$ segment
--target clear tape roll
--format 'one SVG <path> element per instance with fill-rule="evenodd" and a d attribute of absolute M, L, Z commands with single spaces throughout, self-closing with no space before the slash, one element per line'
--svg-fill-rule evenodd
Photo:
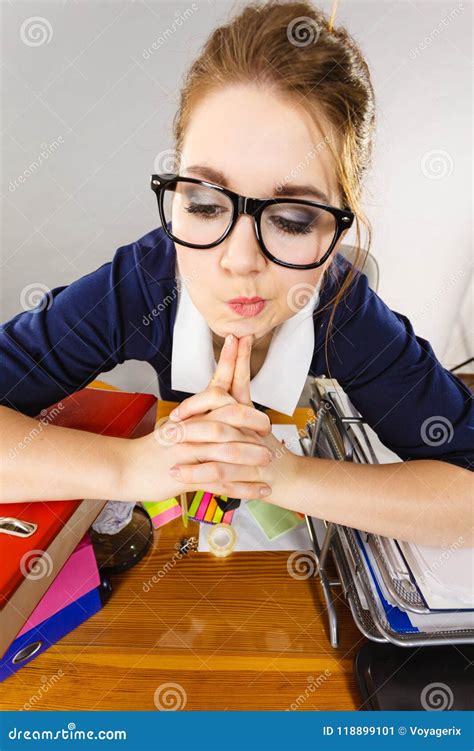
<path fill-rule="evenodd" d="M 218 557 L 226 557 L 234 550 L 237 540 L 237 534 L 235 530 L 231 525 L 224 523 L 211 525 L 207 535 L 207 540 L 209 547 L 211 553 Z"/>

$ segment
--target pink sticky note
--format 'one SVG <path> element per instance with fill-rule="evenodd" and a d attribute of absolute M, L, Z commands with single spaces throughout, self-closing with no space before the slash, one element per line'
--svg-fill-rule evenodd
<path fill-rule="evenodd" d="M 177 517 L 181 516 L 181 505 L 177 505 L 172 507 L 152 518 L 152 523 L 154 528 L 156 529 L 163 526 Z"/>
<path fill-rule="evenodd" d="M 60 572 L 33 611 L 25 624 L 17 636 L 19 636 L 38 625 L 96 587 L 100 586 L 100 578 L 96 559 L 92 544 L 88 535 L 86 534 L 64 565 Z"/>
<path fill-rule="evenodd" d="M 211 493 L 206 492 L 203 496 L 201 502 L 194 518 L 199 521 L 203 520 L 208 506 L 210 501 L 212 497 Z"/>

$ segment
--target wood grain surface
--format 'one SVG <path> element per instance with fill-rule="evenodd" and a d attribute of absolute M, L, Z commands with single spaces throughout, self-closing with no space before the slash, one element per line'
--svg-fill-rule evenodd
<path fill-rule="evenodd" d="M 110 576 L 114 592 L 102 610 L 0 685 L 0 709 L 18 710 L 25 706 L 39 710 L 155 710 L 174 703 L 185 710 L 351 710 L 361 706 L 352 665 L 354 654 L 366 641 L 355 625 L 343 596 L 338 597 L 337 608 L 340 624 L 340 646 L 336 651 L 329 644 L 326 607 L 321 587 L 314 578 L 295 580 L 287 571 L 288 552 L 241 552 L 222 560 L 206 553 L 190 552 L 182 557 L 175 546 L 183 536 L 198 535 L 198 524 L 190 522 L 186 531 L 179 518 L 155 533 L 153 547 L 139 564 L 119 575 Z M 303 426 L 311 411 L 299 408 L 292 419 L 271 412 L 272 422 L 294 421 Z M 173 404 L 159 402 L 157 419 L 167 413 Z"/>

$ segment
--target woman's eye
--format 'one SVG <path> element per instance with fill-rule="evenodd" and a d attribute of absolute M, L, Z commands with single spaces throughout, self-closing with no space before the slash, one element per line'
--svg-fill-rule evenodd
<path fill-rule="evenodd" d="M 295 235 L 301 235 L 310 233 L 314 227 L 316 221 L 306 222 L 296 221 L 280 216 L 274 216 L 270 219 L 277 229 L 285 233 Z"/>
<path fill-rule="evenodd" d="M 211 219 L 216 218 L 226 211 L 225 208 L 220 206 L 211 204 L 207 204 L 189 203 L 185 209 L 188 214 L 195 215 L 201 217 L 205 219 Z"/>

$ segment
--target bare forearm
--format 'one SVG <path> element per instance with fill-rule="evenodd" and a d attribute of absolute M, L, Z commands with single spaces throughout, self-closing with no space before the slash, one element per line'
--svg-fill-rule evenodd
<path fill-rule="evenodd" d="M 47 424 L 5 407 L 0 407 L 0 461 L 1 465 L 0 486 L 0 501 L 6 503 L 33 500 L 50 500 L 90 498 L 104 499 L 115 498 L 118 490 L 122 452 L 126 439 L 112 438 L 88 432 Z"/>
<path fill-rule="evenodd" d="M 316 517 L 386 536 L 427 545 L 440 546 L 456 543 L 460 545 L 473 546 L 473 505 L 474 495 L 473 474 L 468 470 L 437 460 L 417 460 L 378 465 L 369 465 L 301 457 L 296 462 L 293 482 L 277 483 L 285 488 L 286 504 L 279 496 L 278 503 Z"/>

